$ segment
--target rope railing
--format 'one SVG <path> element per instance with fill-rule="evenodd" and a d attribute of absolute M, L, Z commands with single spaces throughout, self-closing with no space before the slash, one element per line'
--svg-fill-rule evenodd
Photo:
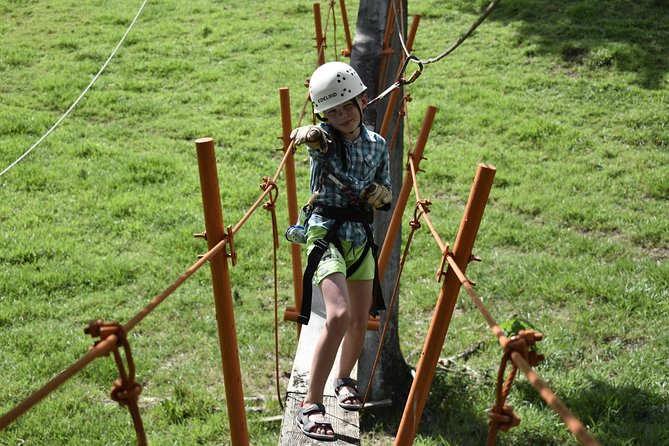
<path fill-rule="evenodd" d="M 588 432 L 584 426 L 570 411 L 533 369 L 544 358 L 532 349 L 527 349 L 544 336 L 530 330 L 522 331 L 516 336 L 508 338 L 501 329 L 474 290 L 472 284 L 462 272 L 448 246 L 442 240 L 428 216 L 431 202 L 421 197 L 418 186 L 417 171 L 413 157 L 409 156 L 407 164 L 409 170 L 416 199 L 416 208 L 414 212 L 414 218 L 409 224 L 411 228 L 403 255 L 400 261 L 400 275 L 403 268 L 409 247 L 417 229 L 421 227 L 418 218 L 423 217 L 442 253 L 442 263 L 437 275 L 437 282 L 442 277 L 445 262 L 450 267 L 470 296 L 498 340 L 505 352 L 500 369 L 497 390 L 497 401 L 488 415 L 491 419 L 487 446 L 494 445 L 498 429 L 505 431 L 520 424 L 520 419 L 505 402 L 515 375 L 516 367 L 521 369 L 535 388 L 552 409 L 556 411 L 570 431 L 585 446 L 595 446 L 600 445 Z M 506 363 L 509 359 L 515 365 L 503 385 L 502 380 Z M 393 294 L 393 301 L 396 296 L 399 276 Z M 478 259 L 473 256 L 470 260 Z"/>
<path fill-rule="evenodd" d="M 512 362 L 526 374 L 530 382 L 544 400 L 560 417 L 568 428 L 583 445 L 590 446 L 597 446 L 601 444 L 591 436 L 585 427 L 571 412 L 567 407 L 543 381 L 533 368 L 543 358 L 534 356 L 534 360 L 530 359 L 533 355 L 526 349 L 543 336 L 539 333 L 534 333 L 529 330 L 522 331 L 516 336 L 508 338 L 488 311 L 469 280 L 461 270 L 451 255 L 447 257 L 448 263 L 458 277 L 461 283 L 484 318 L 493 333 L 497 338 L 500 345 L 505 352 L 505 357 L 509 357 Z M 488 446 L 493 445 L 496 432 L 494 427 L 500 425 L 499 416 L 515 418 L 511 413 L 500 414 L 500 404 L 496 403 L 497 412 L 492 413 L 491 431 L 489 437 Z M 504 367 L 500 367 L 501 372 Z"/>
<path fill-rule="evenodd" d="M 441 263 L 437 272 L 437 282 L 446 274 L 445 267 L 451 267 L 496 336 L 505 352 L 500 368 L 497 389 L 497 400 L 489 414 L 491 420 L 487 446 L 494 445 L 498 430 L 508 430 L 521 421 L 505 403 L 518 367 L 522 370 L 545 401 L 558 413 L 569 429 L 582 444 L 589 446 L 600 445 L 587 431 L 583 425 L 546 385 L 532 367 L 544 359 L 533 349 L 533 343 L 542 339 L 542 334 L 530 331 L 522 332 L 509 339 L 494 320 L 474 291 L 471 283 L 463 274 L 447 244 L 443 242 L 429 216 L 431 201 L 421 197 L 418 185 L 417 174 L 419 170 L 417 163 L 422 157 L 422 149 L 418 160 L 413 156 L 406 103 L 410 101 L 410 95 L 403 95 L 397 122 L 403 117 L 407 122 L 406 127 L 409 149 L 407 168 L 416 201 L 414 217 L 409 224 L 411 228 L 400 263 L 400 268 L 391 299 L 388 313 L 391 313 L 398 291 L 399 283 L 411 242 L 417 229 L 421 227 L 419 220 L 422 216 L 441 252 Z M 404 25 L 398 18 L 403 17 L 403 6 L 400 1 L 400 9 L 398 13 L 396 1 L 392 0 L 389 10 L 384 38 L 382 67 L 378 81 L 386 77 L 388 55 L 392 53 L 390 46 L 392 28 L 394 28 L 404 52 L 394 83 L 371 101 L 370 105 L 390 94 L 389 104 L 395 105 L 398 89 L 415 81 L 422 71 L 423 65 L 438 62 L 459 47 L 492 12 L 501 0 L 493 0 L 479 17 L 460 38 L 441 54 L 436 57 L 423 60 L 411 55 L 411 48 L 420 16 L 415 17 L 408 39 L 404 40 Z M 368 398 L 390 315 L 388 314 L 385 323 L 364 401 Z M 410 60 L 416 62 L 420 68 L 408 79 L 401 78 Z M 513 362 L 513 367 L 505 383 L 503 381 L 504 368 L 509 360 Z M 390 117 L 387 109 L 381 129 L 387 129 Z M 478 258 L 468 253 L 467 263 Z M 397 124 L 392 137 L 393 145 L 397 134 Z M 406 178 L 400 195 L 405 195 Z M 528 346 L 531 342 L 532 349 L 528 351 Z M 394 233 L 389 230 L 392 238 Z M 520 348 L 520 352 L 513 348 Z M 402 429 L 401 425 L 398 437 Z"/>
<path fill-rule="evenodd" d="M 108 355 L 116 346 L 119 341 L 117 334 L 112 334 L 94 345 L 89 351 L 58 375 L 28 397 L 0 418 L 0 430 L 3 429 L 30 409 L 50 393 L 55 390 L 97 358 Z M 214 248 L 205 254 L 162 292 L 154 298 L 128 322 L 122 326 L 124 332 L 129 332 L 175 291 L 204 264 L 215 255 L 227 244 L 227 240 L 223 240 Z"/>
<path fill-rule="evenodd" d="M 599 442 L 591 436 L 585 427 L 547 385 L 533 368 L 543 360 L 543 356 L 538 354 L 533 345 L 544 336 L 531 330 L 523 330 L 516 335 L 509 338 L 499 326 L 473 288 L 472 282 L 466 277 L 449 248 L 442 240 L 428 216 L 430 201 L 421 197 L 418 186 L 417 173 L 413 157 L 410 156 L 407 164 L 411 177 L 416 198 L 414 217 L 409 223 L 410 229 L 403 255 L 400 260 L 400 276 L 403 269 L 415 231 L 421 227 L 419 220 L 422 216 L 430 229 L 431 233 L 442 252 L 442 264 L 437 275 L 437 282 L 442 277 L 445 264 L 453 271 L 486 321 L 504 351 L 498 375 L 495 404 L 488 414 L 490 419 L 488 436 L 486 446 L 494 446 L 498 430 L 507 431 L 520 423 L 520 419 L 505 402 L 518 368 L 524 372 L 533 386 L 548 405 L 558 414 L 569 430 L 581 444 L 588 446 L 600 446 Z M 507 379 L 503 379 L 507 361 L 514 363 Z M 393 302 L 396 297 L 400 277 L 398 276 L 392 296 Z M 467 261 L 478 260 L 474 255 Z M 371 383 L 365 396 L 366 401 Z M 375 361 L 373 369 L 377 366 Z"/>

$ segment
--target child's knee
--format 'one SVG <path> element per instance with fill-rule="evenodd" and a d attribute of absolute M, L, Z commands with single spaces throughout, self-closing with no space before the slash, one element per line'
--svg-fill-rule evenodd
<path fill-rule="evenodd" d="M 350 326 L 352 321 L 352 317 L 351 312 L 349 307 L 343 307 L 339 308 L 327 315 L 327 321 L 329 329 L 336 332 L 343 333 L 347 331 Z"/>
<path fill-rule="evenodd" d="M 352 317 L 350 325 L 350 329 L 355 331 L 358 332 L 366 331 L 367 327 L 367 323 L 368 319 L 367 314 L 363 314 L 365 315 L 356 315 Z"/>

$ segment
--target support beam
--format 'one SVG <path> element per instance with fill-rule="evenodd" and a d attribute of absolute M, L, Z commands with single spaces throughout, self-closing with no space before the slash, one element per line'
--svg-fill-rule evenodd
<path fill-rule="evenodd" d="M 222 250 L 210 259 L 210 265 L 218 331 L 219 343 L 221 354 L 229 422 L 230 428 L 231 442 L 232 446 L 248 446 L 249 442 L 243 393 L 235 323 L 228 262 L 226 250 Z M 196 146 L 204 213 L 207 243 L 210 250 L 226 237 L 222 212 L 213 138 L 201 138 L 196 140 Z"/>
<path fill-rule="evenodd" d="M 454 270 L 449 268 L 446 275 L 437 303 L 425 342 L 397 435 L 393 446 L 409 446 L 413 443 L 427 398 L 442 348 L 450 323 L 461 284 Z M 471 258 L 472 251 L 492 184 L 496 169 L 492 166 L 484 164 L 479 164 L 478 169 L 458 232 L 452 255 L 463 274 Z"/>
<path fill-rule="evenodd" d="M 285 164 L 286 186 L 286 193 L 288 209 L 288 225 L 296 224 L 299 215 L 296 186 L 296 173 L 293 153 L 287 159 Z M 282 131 L 283 151 L 292 150 L 290 135 L 292 129 L 289 88 L 280 88 L 280 103 L 282 123 Z M 290 244 L 292 266 L 295 309 L 300 309 L 302 300 L 302 273 L 301 246 L 296 244 Z M 299 338 L 300 327 L 298 323 L 297 333 Z M 287 320 L 288 317 L 286 312 L 283 319 Z M 300 310 L 296 310 L 298 314 Z"/>

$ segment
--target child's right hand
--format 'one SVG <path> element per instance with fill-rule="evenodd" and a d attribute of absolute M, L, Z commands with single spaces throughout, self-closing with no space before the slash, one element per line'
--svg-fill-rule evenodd
<path fill-rule="evenodd" d="M 296 146 L 305 143 L 309 148 L 317 150 L 323 153 L 327 152 L 328 148 L 326 135 L 321 127 L 313 125 L 294 128 L 289 137 L 294 140 Z"/>

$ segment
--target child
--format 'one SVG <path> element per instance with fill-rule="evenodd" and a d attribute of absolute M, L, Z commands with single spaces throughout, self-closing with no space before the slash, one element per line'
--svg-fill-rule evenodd
<path fill-rule="evenodd" d="M 369 313 L 376 314 L 376 309 L 385 309 L 378 285 L 376 266 L 376 252 L 371 227 L 375 208 L 389 210 L 392 196 L 389 173 L 389 156 L 386 142 L 381 136 L 367 129 L 362 122 L 363 111 L 368 102 L 365 86 L 353 67 L 341 62 L 330 62 L 319 67 L 312 75 L 309 88 L 316 115 L 323 123 L 317 126 L 298 127 L 290 134 L 296 145 L 306 143 L 311 159 L 310 187 L 315 199 L 305 223 L 308 259 L 304 280 L 304 294 L 300 323 L 307 323 L 310 311 L 312 281 L 320 287 L 327 313 L 325 326 L 317 341 L 312 362 L 307 393 L 295 420 L 302 432 L 312 438 L 331 441 L 336 439 L 331 423 L 326 420 L 323 395 L 326 382 L 341 344 L 341 354 L 332 385 L 339 405 L 347 410 L 360 410 L 363 401 L 355 381 L 349 377 L 363 347 Z"/>

